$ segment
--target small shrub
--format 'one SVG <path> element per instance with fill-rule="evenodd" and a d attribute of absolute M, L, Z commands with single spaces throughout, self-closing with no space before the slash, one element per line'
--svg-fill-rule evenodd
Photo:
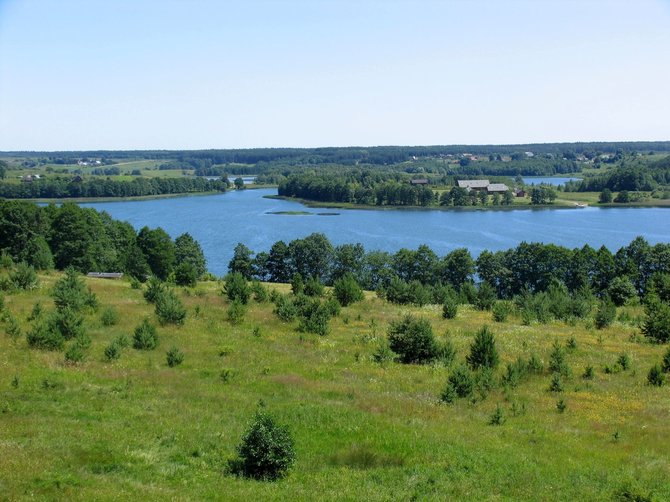
<path fill-rule="evenodd" d="M 227 312 L 227 318 L 230 323 L 234 325 L 238 325 L 242 323 L 244 319 L 246 312 L 246 307 L 242 302 L 238 300 L 234 300 L 230 305 Z"/>
<path fill-rule="evenodd" d="M 498 405 L 497 405 L 495 410 L 489 421 L 489 425 L 494 425 L 499 426 L 504 424 L 505 420 L 504 414 L 502 408 Z"/>
<path fill-rule="evenodd" d="M 665 381 L 665 376 L 659 364 L 654 364 L 650 369 L 647 376 L 647 380 L 650 385 L 656 386 L 660 387 L 664 385 Z"/>
<path fill-rule="evenodd" d="M 364 299 L 363 291 L 352 274 L 348 273 L 335 282 L 334 285 L 333 293 L 338 302 L 344 307 L 348 306 L 356 302 L 358 302 Z"/>
<path fill-rule="evenodd" d="M 510 302 L 504 301 L 496 301 L 492 308 L 493 321 L 502 323 L 505 322 L 512 311 L 512 306 Z"/>
<path fill-rule="evenodd" d="M 531 354 L 531 355 L 528 361 L 528 372 L 536 374 L 540 374 L 544 371 L 544 367 L 542 362 L 536 354 Z"/>
<path fill-rule="evenodd" d="M 229 383 L 232 379 L 234 375 L 234 370 L 233 370 L 229 368 L 223 368 L 220 373 L 220 378 L 223 383 Z"/>
<path fill-rule="evenodd" d="M 113 307 L 109 306 L 104 309 L 100 317 L 101 322 L 103 326 L 108 326 L 106 327 L 112 326 L 117 324 L 119 319 L 119 315 L 117 311 Z"/>
<path fill-rule="evenodd" d="M 563 413 L 566 410 L 567 406 L 564 400 L 562 398 L 557 401 L 556 407 L 559 413 Z"/>
<path fill-rule="evenodd" d="M 562 381 L 561 376 L 559 373 L 553 373 L 549 389 L 552 392 L 563 392 L 563 389 L 564 390 Z"/>
<path fill-rule="evenodd" d="M 192 263 L 187 262 L 183 262 L 175 267 L 174 274 L 175 282 L 178 286 L 195 287 L 197 284 L 198 276 L 198 272 L 196 268 Z"/>
<path fill-rule="evenodd" d="M 443 304 L 442 313 L 443 318 L 448 319 L 452 319 L 456 318 L 458 310 L 458 301 L 452 297 L 448 297 Z"/>
<path fill-rule="evenodd" d="M 231 471 L 237 474 L 256 479 L 267 480 L 276 480 L 285 476 L 295 461 L 294 443 L 290 433 L 285 427 L 277 424 L 271 416 L 259 410 L 256 414 L 253 422 L 243 436 L 241 442 L 237 447 L 238 458 L 230 464 Z"/>
<path fill-rule="evenodd" d="M 479 396 L 483 401 L 488 395 L 497 385 L 495 374 L 492 368 L 483 367 L 476 373 L 475 382 L 475 387 Z"/>
<path fill-rule="evenodd" d="M 9 278 L 13 286 L 17 289 L 28 290 L 35 289 L 38 285 L 37 275 L 35 269 L 30 265 L 24 262 L 22 262 L 17 264 L 15 268 L 9 273 Z"/>
<path fill-rule="evenodd" d="M 173 346 L 166 354 L 167 365 L 170 367 L 174 367 L 179 365 L 183 362 L 184 358 L 184 354 L 180 349 L 175 346 Z"/>
<path fill-rule="evenodd" d="M 660 301 L 657 297 L 653 297 L 645 307 L 645 319 L 642 326 L 642 333 L 648 338 L 658 343 L 667 343 L 670 339 L 670 304 Z"/>
<path fill-rule="evenodd" d="M 144 319 L 141 324 L 136 327 L 133 337 L 133 347 L 138 350 L 152 350 L 156 348 L 158 344 L 158 338 L 155 326 L 154 326 L 146 319 Z"/>
<path fill-rule="evenodd" d="M 253 281 L 251 285 L 251 290 L 254 296 L 254 300 L 260 303 L 264 303 L 268 301 L 270 295 L 267 288 L 261 283 L 258 281 Z"/>
<path fill-rule="evenodd" d="M 142 288 L 142 284 L 137 278 L 133 277 L 131 277 L 130 282 L 131 289 L 138 290 Z"/>
<path fill-rule="evenodd" d="M 308 296 L 313 297 L 319 297 L 323 296 L 325 288 L 323 284 L 318 277 L 311 277 L 307 279 L 304 285 L 303 293 Z"/>
<path fill-rule="evenodd" d="M 50 329 L 59 333 L 66 340 L 68 340 L 82 336 L 84 332 L 83 316 L 69 307 L 64 307 L 53 312 L 49 318 L 48 324 Z"/>
<path fill-rule="evenodd" d="M 260 326 L 254 326 L 253 330 L 252 331 L 252 335 L 255 337 L 260 337 L 261 335 L 261 330 Z"/>
<path fill-rule="evenodd" d="M 438 349 L 437 358 L 444 366 L 448 366 L 452 364 L 456 357 L 456 349 L 451 339 L 448 335 L 442 342 L 438 342 Z"/>
<path fill-rule="evenodd" d="M 470 354 L 466 357 L 468 363 L 472 369 L 485 368 L 496 368 L 499 362 L 499 356 L 496 347 L 494 336 L 487 326 L 483 326 L 477 333 L 474 340 L 471 345 L 470 350 Z"/>
<path fill-rule="evenodd" d="M 549 370 L 554 373 L 567 377 L 569 374 L 569 367 L 567 364 L 565 357 L 565 353 L 563 349 L 558 340 L 554 340 L 552 351 L 550 354 L 549 365 Z"/>
<path fill-rule="evenodd" d="M 87 287 L 77 271 L 74 268 L 70 267 L 65 271 L 65 275 L 55 283 L 52 295 L 58 310 L 68 308 L 76 312 L 79 312 L 87 307 L 95 310 L 98 305 L 97 296 Z"/>
<path fill-rule="evenodd" d="M 27 319 L 29 321 L 34 321 L 40 319 L 43 313 L 43 308 L 40 302 L 36 302 L 33 306 L 32 310 Z"/>
<path fill-rule="evenodd" d="M 151 276 L 146 283 L 147 287 L 143 294 L 145 300 L 149 303 L 156 303 L 157 299 L 166 291 L 166 285 L 159 278 L 155 276 Z"/>
<path fill-rule="evenodd" d="M 15 317 L 9 314 L 7 319 L 7 323 L 6 332 L 11 339 L 16 340 L 21 336 L 22 332 L 19 324 Z"/>
<path fill-rule="evenodd" d="M 398 356 L 391 349 L 386 341 L 382 342 L 379 345 L 373 354 L 373 360 L 377 363 L 383 366 L 394 361 Z"/>
<path fill-rule="evenodd" d="M 121 355 L 121 348 L 117 343 L 111 342 L 104 350 L 104 355 L 106 360 L 111 362 L 119 359 Z"/>
<path fill-rule="evenodd" d="M 278 295 L 275 302 L 275 307 L 273 312 L 276 314 L 279 319 L 285 322 L 289 322 L 294 321 L 298 314 L 298 310 L 294 302 L 292 297 L 289 295 Z"/>
<path fill-rule="evenodd" d="M 225 279 L 225 283 L 222 291 L 227 297 L 229 301 L 233 302 L 237 300 L 240 303 L 246 305 L 248 302 L 251 295 L 251 289 L 245 277 L 239 272 L 234 272 L 227 275 Z"/>
<path fill-rule="evenodd" d="M 69 346 L 65 353 L 65 361 L 72 364 L 82 363 L 85 357 L 85 350 L 83 346 L 77 342 L 75 342 Z"/>
<path fill-rule="evenodd" d="M 299 328 L 300 331 L 312 333 L 323 336 L 327 335 L 329 331 L 329 320 L 332 314 L 327 302 L 321 303 L 318 299 L 307 304 L 300 321 Z"/>
<path fill-rule="evenodd" d="M 491 310 L 496 300 L 496 295 L 495 291 L 491 285 L 487 282 L 483 282 L 479 287 L 477 291 L 477 295 L 475 301 L 475 307 L 480 310 Z"/>
<path fill-rule="evenodd" d="M 583 379 L 590 380 L 594 378 L 595 370 L 594 372 L 594 367 L 591 365 L 587 365 L 582 376 Z"/>
<path fill-rule="evenodd" d="M 471 371 L 467 366 L 461 365 L 454 369 L 450 374 L 447 381 L 447 384 L 441 395 L 441 400 L 447 403 L 451 403 L 457 398 L 465 398 L 471 396 L 474 390 L 475 384 L 474 378 Z"/>
<path fill-rule="evenodd" d="M 572 351 L 576 350 L 577 348 L 577 342 L 574 336 L 571 336 L 566 343 L 566 346 L 567 350 Z"/>
<path fill-rule="evenodd" d="M 630 368 L 631 364 L 630 356 L 626 353 L 621 353 L 617 359 L 617 363 L 621 368 L 624 372 Z"/>
<path fill-rule="evenodd" d="M 662 360 L 662 370 L 665 374 L 670 372 L 670 348 L 668 348 L 668 349 L 665 353 Z"/>
<path fill-rule="evenodd" d="M 407 315 L 399 321 L 391 321 L 388 333 L 389 345 L 392 351 L 397 354 L 401 363 L 426 363 L 435 359 L 439 354 L 439 349 L 430 324 L 426 319 L 417 319 L 411 315 Z"/>
<path fill-rule="evenodd" d="M 516 361 L 512 363 L 507 363 L 506 367 L 506 371 L 502 378 L 502 385 L 512 388 L 517 387 L 522 380 L 527 376 L 529 369 L 529 365 L 522 357 L 518 357 Z"/>
<path fill-rule="evenodd" d="M 187 316 L 187 312 L 185 307 L 174 291 L 166 288 L 155 300 L 155 312 L 159 320 L 162 325 L 169 324 L 183 325 Z"/>
<path fill-rule="evenodd" d="M 655 502 L 656 499 L 653 497 L 652 493 L 642 489 L 637 482 L 624 482 L 614 493 L 613 499 L 617 502 Z"/>
<path fill-rule="evenodd" d="M 61 334 L 56 330 L 51 329 L 49 325 L 42 321 L 37 321 L 27 334 L 27 342 L 30 347 L 43 350 L 62 350 L 66 341 Z"/>
<path fill-rule="evenodd" d="M 616 317 L 616 307 L 609 297 L 605 297 L 600 304 L 595 317 L 595 325 L 597 329 L 603 329 L 611 325 Z"/>

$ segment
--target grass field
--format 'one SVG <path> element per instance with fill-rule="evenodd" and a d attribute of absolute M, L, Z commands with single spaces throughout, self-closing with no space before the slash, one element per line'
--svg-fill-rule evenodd
<path fill-rule="evenodd" d="M 665 348 L 638 340 L 636 326 L 619 322 L 599 332 L 583 322 L 570 326 L 559 322 L 524 327 L 515 316 L 505 323 L 493 323 L 490 314 L 463 307 L 455 320 L 443 320 L 438 306 L 411 308 L 393 306 L 368 293 L 365 301 L 346 308 L 331 323 L 331 333 L 323 337 L 297 332 L 297 323 L 284 324 L 272 312 L 272 305 L 252 302 L 241 325 L 231 325 L 226 319 L 227 304 L 215 282 L 201 283 L 194 291 L 179 290 L 189 314 L 183 327 L 158 327 L 160 345 L 154 352 L 125 348 L 119 361 L 105 362 L 103 348 L 122 333 L 129 337 L 143 317 L 154 318 L 153 309 L 127 282 L 86 279 L 100 300 L 101 310 L 87 315 L 86 327 L 93 341 L 83 364 L 65 365 L 63 353 L 30 350 L 24 337 L 14 340 L 0 333 L 0 500 L 91 500 L 611 500 L 629 482 L 636 493 L 651 493 L 659 500 L 670 500 L 670 388 L 646 385 L 648 367 L 660 360 Z M 552 342 L 576 337 L 577 347 L 566 356 L 572 372 L 561 395 L 549 392 L 550 374 L 532 376 L 514 390 L 494 389 L 486 399 L 445 405 L 438 400 L 451 369 L 438 365 L 380 365 L 371 358 L 391 322 L 407 311 L 428 319 L 439 336 L 449 333 L 458 350 L 457 361 L 464 361 L 474 331 L 487 323 L 493 329 L 503 364 L 535 353 L 546 365 Z M 294 434 L 298 461 L 287 478 L 275 483 L 246 480 L 225 473 L 226 463 L 260 403 Z M 39 300 L 47 310 L 54 308 L 49 292 L 58 274 L 41 276 L 39 290 L 5 296 L 5 304 L 26 332 L 33 304 Z M 183 365 L 168 368 L 164 354 L 174 344 L 186 353 Z M 121 314 L 118 325 L 103 328 L 99 312 L 111 305 Z M 633 366 L 626 371 L 604 372 L 624 352 L 630 355 Z M 502 426 L 489 425 L 489 418 L 499 404 L 507 421 Z M 596 369 L 593 381 L 580 378 L 588 363 Z M 559 397 L 568 405 L 562 414 L 556 407 Z M 624 308 L 635 318 L 640 307 Z M 286 292 L 287 285 L 269 285 Z"/>

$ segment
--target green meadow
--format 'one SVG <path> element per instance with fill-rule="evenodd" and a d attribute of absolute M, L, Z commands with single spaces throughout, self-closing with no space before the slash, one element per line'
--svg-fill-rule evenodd
<path fill-rule="evenodd" d="M 153 308 L 129 282 L 85 279 L 100 301 L 99 311 L 86 313 L 85 326 L 92 343 L 82 363 L 66 363 L 63 352 L 29 349 L 25 336 L 34 304 L 39 301 L 46 312 L 54 309 L 51 290 L 60 273 L 40 275 L 39 288 L 5 295 L 5 309 L 17 319 L 23 334 L 16 339 L 4 333 L 9 322 L 0 325 L 0 500 L 647 500 L 670 500 L 670 388 L 647 385 L 648 368 L 660 361 L 667 347 L 646 342 L 635 322 L 642 310 L 639 306 L 619 307 L 619 321 L 600 331 L 589 321 L 525 325 L 514 314 L 504 323 L 493 322 L 491 313 L 461 305 L 455 319 L 444 320 L 440 306 L 398 307 L 367 293 L 365 300 L 344 308 L 331 322 L 327 336 L 298 332 L 298 322 L 282 323 L 273 312 L 273 304 L 251 301 L 241 323 L 231 324 L 219 282 L 201 282 L 195 289 L 174 288 L 189 311 L 184 326 L 159 325 Z M 439 400 L 450 372 L 467 357 L 474 333 L 486 324 L 493 331 L 502 363 L 495 372 L 498 382 L 507 363 L 534 355 L 543 362 L 544 371 L 530 375 L 514 388 L 497 385 L 485 394 L 447 404 Z M 295 441 L 296 462 L 287 477 L 275 482 L 248 480 L 228 473 L 227 464 L 259 405 L 289 429 Z M 408 313 L 428 320 L 439 340 L 449 336 L 457 350 L 455 363 L 420 365 L 375 362 L 374 355 L 385 338 L 390 323 Z M 134 328 L 146 317 L 157 325 L 159 346 L 147 352 L 124 347 L 118 360 L 109 363 L 103 354 L 106 346 L 123 334 L 131 340 Z M 564 348 L 570 371 L 562 392 L 550 392 L 549 355 L 556 340 Z M 186 355 L 181 365 L 168 367 L 165 353 L 175 345 Z M 104 326 L 100 315 L 109 306 L 120 315 L 115 325 Z M 490 424 L 497 406 L 502 410 L 502 424 Z M 616 361 L 625 352 L 631 365 L 623 370 Z M 589 364 L 595 370 L 592 380 L 581 377 Z M 267 288 L 287 292 L 290 286 L 269 284 Z"/>

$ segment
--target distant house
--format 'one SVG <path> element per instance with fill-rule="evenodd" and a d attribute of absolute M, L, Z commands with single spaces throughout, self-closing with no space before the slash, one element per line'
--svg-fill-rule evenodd
<path fill-rule="evenodd" d="M 492 183 L 494 184 L 489 184 L 486 188 L 486 189 L 489 194 L 498 193 L 502 193 L 506 192 L 510 189 L 509 188 L 506 184 L 502 183 Z"/>
<path fill-rule="evenodd" d="M 516 197 L 524 197 L 526 196 L 526 192 L 522 189 L 518 189 L 514 192 Z"/>
<path fill-rule="evenodd" d="M 411 185 L 426 185 L 430 182 L 426 179 L 413 179 L 409 181 Z"/>
<path fill-rule="evenodd" d="M 114 279 L 119 279 L 123 277 L 123 273 L 111 272 L 90 272 L 86 275 L 89 277 L 95 278 Z"/>
<path fill-rule="evenodd" d="M 20 177 L 20 181 L 24 183 L 31 183 L 40 179 L 41 179 L 40 175 L 36 174 L 32 175 L 27 175 Z"/>
<path fill-rule="evenodd" d="M 485 191 L 490 184 L 489 180 L 457 180 L 458 187 L 467 189 L 468 191 L 473 190 Z"/>

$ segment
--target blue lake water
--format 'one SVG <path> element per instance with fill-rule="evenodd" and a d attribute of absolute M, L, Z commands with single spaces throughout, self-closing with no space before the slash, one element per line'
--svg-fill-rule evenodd
<path fill-rule="evenodd" d="M 86 203 L 80 205 L 106 211 L 115 218 L 127 221 L 138 229 L 144 226 L 164 228 L 173 238 L 187 231 L 201 243 L 208 261 L 208 269 L 219 276 L 225 274 L 235 245 L 240 241 L 255 251 L 267 251 L 275 241 L 302 238 L 314 232 L 322 232 L 335 244 L 360 242 L 369 250 L 379 249 L 394 252 L 403 247 L 414 248 L 425 243 L 441 255 L 459 247 L 467 247 L 476 256 L 484 249 L 499 250 L 513 247 L 522 241 L 553 243 L 573 248 L 589 244 L 595 247 L 604 245 L 613 250 L 627 244 L 638 235 L 642 235 L 651 243 L 670 242 L 670 208 L 602 208 L 477 211 L 467 210 L 343 210 L 308 208 L 297 202 L 262 198 L 266 194 L 276 194 L 276 189 L 229 191 L 219 195 L 159 199 L 153 200 Z M 267 214 L 279 211 L 307 211 L 309 215 L 287 215 Z M 337 215 L 321 216 L 317 213 L 337 213 Z"/>
<path fill-rule="evenodd" d="M 527 176 L 522 178 L 525 185 L 534 185 L 547 184 L 556 186 L 563 185 L 570 181 L 578 181 L 582 178 L 568 177 L 551 177 L 531 176 Z"/>

